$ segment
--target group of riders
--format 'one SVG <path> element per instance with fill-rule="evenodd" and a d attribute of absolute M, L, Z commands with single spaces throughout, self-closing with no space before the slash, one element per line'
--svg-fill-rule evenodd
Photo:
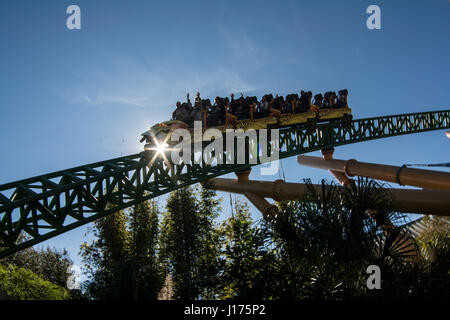
<path fill-rule="evenodd" d="M 223 125 L 227 123 L 227 119 L 242 120 L 249 119 L 253 120 L 282 114 L 293 113 L 301 113 L 311 111 L 313 106 L 317 109 L 335 109 L 348 107 L 347 100 L 348 93 L 347 89 L 338 91 L 338 95 L 332 91 L 321 94 L 316 94 L 312 104 L 312 92 L 302 90 L 300 96 L 297 94 L 290 94 L 285 97 L 276 94 L 275 97 L 271 94 L 265 94 L 259 102 L 256 96 L 245 97 L 241 94 L 236 100 L 233 93 L 229 98 L 216 97 L 212 105 L 210 99 L 201 99 L 198 92 L 195 99 L 193 106 L 187 93 L 187 102 L 182 103 L 178 101 L 176 104 L 176 109 L 172 115 L 172 119 L 181 121 L 193 128 L 194 121 L 201 121 L 208 127 Z"/>

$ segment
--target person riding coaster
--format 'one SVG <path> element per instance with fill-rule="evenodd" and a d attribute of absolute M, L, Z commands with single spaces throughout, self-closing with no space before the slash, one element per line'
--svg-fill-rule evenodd
<path fill-rule="evenodd" d="M 301 91 L 301 95 L 295 94 L 287 95 L 285 100 L 282 96 L 267 94 L 263 96 L 260 103 L 256 97 L 241 97 L 237 100 L 231 93 L 231 99 L 216 97 L 213 106 L 209 99 L 201 99 L 198 92 L 196 96 L 194 108 L 191 103 L 187 93 L 187 102 L 181 103 L 177 101 L 177 107 L 172 115 L 172 119 L 155 125 L 142 134 L 141 142 L 145 142 L 145 158 L 152 157 L 156 152 L 160 153 L 166 148 L 173 149 L 173 145 L 178 145 L 179 141 L 171 141 L 171 136 L 174 130 L 180 128 L 188 130 L 191 135 L 191 144 L 193 140 L 193 128 L 194 121 L 200 121 L 204 130 L 208 128 L 215 128 L 224 133 L 229 129 L 254 129 L 256 130 L 315 122 L 332 121 L 339 121 L 346 127 L 351 126 L 352 116 L 347 102 L 348 90 L 344 89 L 338 92 L 338 96 L 332 91 L 314 96 L 314 103 L 311 102 L 312 96 L 311 91 Z"/>

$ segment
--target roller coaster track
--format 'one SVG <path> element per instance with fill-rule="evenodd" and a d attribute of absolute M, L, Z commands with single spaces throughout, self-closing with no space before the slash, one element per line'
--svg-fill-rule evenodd
<path fill-rule="evenodd" d="M 120 210 L 180 188 L 232 172 L 246 169 L 261 162 L 259 158 L 256 164 L 236 164 L 208 165 L 204 163 L 195 163 L 175 165 L 170 168 L 161 161 L 157 161 L 149 168 L 138 153 L 127 156 L 99 162 L 0 185 L 0 258 L 4 257 L 16 252 Z M 404 114 L 353 120 L 350 126 L 344 128 L 339 122 L 319 124 L 314 132 L 309 132 L 305 127 L 296 126 L 279 129 L 280 159 L 327 148 L 396 136 L 450 128 L 450 110 Z M 17 241 L 20 233 L 27 233 L 28 239 L 19 243 Z"/>

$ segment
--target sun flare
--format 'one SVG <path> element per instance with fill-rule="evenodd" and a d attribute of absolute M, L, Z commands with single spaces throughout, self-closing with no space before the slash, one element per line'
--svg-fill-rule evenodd
<path fill-rule="evenodd" d="M 167 150 L 168 145 L 165 143 L 161 143 L 163 144 L 159 144 L 156 146 L 156 150 L 158 154 L 162 154 L 165 150 Z"/>

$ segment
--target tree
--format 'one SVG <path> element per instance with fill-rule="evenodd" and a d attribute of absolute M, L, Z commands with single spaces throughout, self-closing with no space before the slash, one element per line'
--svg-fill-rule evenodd
<path fill-rule="evenodd" d="M 420 265 L 423 272 L 421 277 L 419 278 L 420 282 L 415 291 L 421 290 L 416 295 L 425 296 L 430 299 L 450 299 L 450 217 L 440 216 L 426 216 L 421 219 L 420 224 L 422 227 L 416 239 L 417 244 L 420 249 L 421 255 L 423 258 Z"/>
<path fill-rule="evenodd" d="M 250 215 L 248 206 L 246 202 L 235 198 L 234 205 L 234 211 L 228 219 L 222 223 L 221 231 L 224 239 L 224 248 L 223 253 L 224 259 L 223 274 L 221 278 L 221 298 L 267 299 L 271 297 L 271 268 L 274 257 L 270 249 L 266 246 L 267 236 L 262 229 L 255 225 Z"/>
<path fill-rule="evenodd" d="M 137 205 L 127 212 L 122 210 L 96 221 L 94 226 L 93 232 L 97 239 L 90 244 L 82 243 L 81 252 L 86 272 L 89 278 L 85 286 L 88 293 L 92 298 L 99 299 L 156 299 L 162 285 L 163 277 L 161 268 L 157 260 L 156 255 L 158 232 L 158 220 L 159 210 L 155 201 L 149 201 Z"/>
<path fill-rule="evenodd" d="M 30 247 L 13 254 L 1 260 L 1 263 L 5 265 L 12 265 L 29 270 L 35 274 L 40 276 L 44 279 L 62 287 L 66 287 L 67 281 L 70 275 L 67 271 L 73 264 L 73 263 L 66 249 L 59 250 L 55 248 L 45 247 L 47 248 L 36 248 Z M 18 241 L 19 243 L 25 241 L 27 238 L 25 234 L 20 234 Z M 70 293 L 79 298 L 79 294 L 72 290 Z"/>
<path fill-rule="evenodd" d="M 212 189 L 203 185 L 199 191 L 200 195 L 199 208 L 199 221 L 201 242 L 201 246 L 199 262 L 199 272 L 201 292 L 201 297 L 204 299 L 212 299 L 216 298 L 217 292 L 219 287 L 219 283 L 218 279 L 221 272 L 223 262 L 220 256 L 221 240 L 219 229 L 215 222 L 219 215 L 221 209 L 220 204 L 221 200 L 217 198 L 216 192 Z"/>
<path fill-rule="evenodd" d="M 157 257 L 158 238 L 159 234 L 158 217 L 160 214 L 156 201 L 149 201 L 136 205 L 131 219 L 131 267 L 133 271 L 133 278 L 135 282 L 134 289 L 134 299 L 156 299 L 158 294 L 162 287 L 163 281 L 163 276 L 162 269 Z"/>
<path fill-rule="evenodd" d="M 213 299 L 216 289 L 220 263 L 219 254 L 219 240 L 214 221 L 219 211 L 219 200 L 215 199 L 215 192 L 210 190 L 188 187 L 177 190 L 171 193 L 167 201 L 166 210 L 162 225 L 161 244 L 160 255 L 167 273 L 173 281 L 174 298 L 181 299 Z"/>
<path fill-rule="evenodd" d="M 43 275 L 38 275 L 27 269 L 19 267 L 10 264 L 6 266 L 0 265 L 0 299 L 25 300 L 59 300 L 70 299 L 70 293 L 63 287 L 59 286 L 44 279 Z"/>
<path fill-rule="evenodd" d="M 320 190 L 315 190 L 310 181 L 306 181 L 310 191 L 298 201 L 286 201 L 279 204 L 279 215 L 272 221 L 266 224 L 279 256 L 279 263 L 274 274 L 278 277 L 280 298 L 338 299 L 390 295 L 394 291 L 386 289 L 370 291 L 366 286 L 366 270 L 369 265 L 378 265 L 383 271 L 383 278 L 387 284 L 391 279 L 405 279 L 406 274 L 411 275 L 416 271 L 413 264 L 408 258 L 416 249 L 409 239 L 396 224 L 403 219 L 393 207 L 387 190 L 377 182 L 366 179 L 359 179 L 348 188 L 338 188 L 333 184 L 329 184 L 323 181 Z M 398 289 L 396 293 L 406 295 L 409 286 L 396 283 Z"/>

